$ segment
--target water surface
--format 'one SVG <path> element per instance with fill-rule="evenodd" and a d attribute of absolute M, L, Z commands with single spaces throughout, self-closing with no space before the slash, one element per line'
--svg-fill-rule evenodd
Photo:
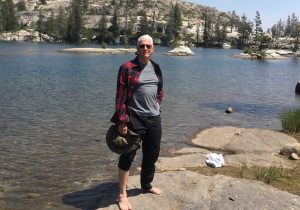
<path fill-rule="evenodd" d="M 116 180 L 116 170 L 117 156 L 109 151 L 104 143 L 105 133 L 110 124 L 109 120 L 113 112 L 117 72 L 120 64 L 132 58 L 134 54 L 120 55 L 74 54 L 57 52 L 58 49 L 79 46 L 51 44 L 21 43 L 0 43 L 0 206 L 5 209 L 74 209 L 77 205 L 63 204 L 63 197 L 71 193 L 80 192 L 110 180 Z M 300 78 L 300 59 L 257 61 L 259 60 L 240 60 L 229 56 L 240 52 L 236 50 L 226 50 L 194 48 L 196 56 L 188 57 L 172 57 L 161 55 L 169 48 L 157 47 L 153 59 L 160 64 L 163 71 L 165 95 L 162 106 L 162 116 L 163 130 L 162 149 L 186 147 L 186 140 L 197 131 L 208 127 L 226 125 L 248 127 L 267 128 L 277 130 L 281 129 L 279 115 L 287 109 L 299 108 L 300 98 L 294 94 L 295 85 Z M 223 111 L 232 106 L 235 112 L 229 115 Z"/>

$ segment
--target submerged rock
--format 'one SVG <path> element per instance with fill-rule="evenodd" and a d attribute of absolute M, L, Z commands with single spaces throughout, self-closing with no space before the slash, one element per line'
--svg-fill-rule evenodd
<path fill-rule="evenodd" d="M 178 46 L 180 47 L 176 47 L 176 48 L 165 53 L 163 53 L 164 55 L 177 56 L 192 56 L 196 54 L 190 50 L 192 49 L 188 48 L 190 47 L 184 46 Z"/>

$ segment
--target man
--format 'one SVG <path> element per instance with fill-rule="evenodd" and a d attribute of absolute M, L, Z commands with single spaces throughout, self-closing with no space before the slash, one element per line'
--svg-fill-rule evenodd
<path fill-rule="evenodd" d="M 137 55 L 134 60 L 124 63 L 120 68 L 118 74 L 116 101 L 115 107 L 116 111 L 112 119 L 118 126 L 118 133 L 126 135 L 129 129 L 140 135 L 142 142 L 142 150 L 143 156 L 141 174 L 140 180 L 142 189 L 144 193 L 151 193 L 159 195 L 161 191 L 160 189 L 152 186 L 151 183 L 153 181 L 155 170 L 155 163 L 159 156 L 161 136 L 162 131 L 161 127 L 160 110 L 160 105 L 163 95 L 163 83 L 162 74 L 159 65 L 150 60 L 152 54 L 154 50 L 153 39 L 148 35 L 143 35 L 138 39 L 137 46 Z M 118 203 L 121 210 L 127 210 L 132 209 L 131 205 L 127 197 L 126 187 L 128 180 L 130 167 L 137 151 L 120 156 L 118 165 L 119 169 L 119 199 Z"/>

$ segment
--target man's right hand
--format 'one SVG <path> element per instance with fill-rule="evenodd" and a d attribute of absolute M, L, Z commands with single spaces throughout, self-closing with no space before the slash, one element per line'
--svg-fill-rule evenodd
<path fill-rule="evenodd" d="M 120 123 L 118 126 L 118 132 L 123 135 L 126 135 L 128 131 L 127 124 L 125 123 Z"/>

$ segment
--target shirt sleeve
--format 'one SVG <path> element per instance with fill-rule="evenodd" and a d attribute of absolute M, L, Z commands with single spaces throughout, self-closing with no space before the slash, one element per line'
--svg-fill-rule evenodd
<path fill-rule="evenodd" d="M 116 98 L 115 103 L 115 107 L 116 123 L 118 123 L 129 122 L 129 118 L 127 112 L 127 106 L 126 102 L 127 98 L 127 91 L 128 84 L 127 86 L 128 80 L 128 70 L 123 64 L 119 69 L 117 83 Z"/>

